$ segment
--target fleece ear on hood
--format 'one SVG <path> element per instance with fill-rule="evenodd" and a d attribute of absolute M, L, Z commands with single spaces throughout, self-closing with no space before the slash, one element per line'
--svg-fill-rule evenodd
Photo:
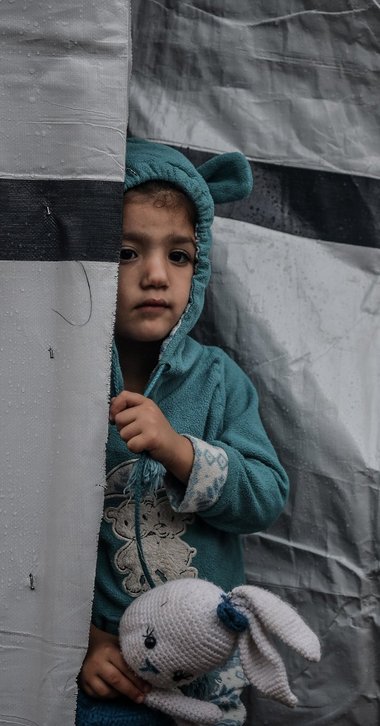
<path fill-rule="evenodd" d="M 209 188 L 212 198 L 215 203 L 221 203 L 235 201 L 243 198 L 249 195 L 253 187 L 253 179 L 250 167 L 245 157 L 241 154 L 236 152 L 222 154 L 212 158 L 197 168 L 198 173 L 204 178 Z"/>
<path fill-rule="evenodd" d="M 246 158 L 239 152 L 226 153 L 213 157 L 197 168 L 179 151 L 169 146 L 132 137 L 127 142 L 126 164 L 124 188 L 127 191 L 147 181 L 158 180 L 164 180 L 172 183 L 183 190 L 195 204 L 198 215 L 198 222 L 201 227 L 209 227 L 212 222 L 214 210 L 214 203 L 222 203 L 241 199 L 250 194 L 253 187 L 253 180 L 250 166 Z"/>

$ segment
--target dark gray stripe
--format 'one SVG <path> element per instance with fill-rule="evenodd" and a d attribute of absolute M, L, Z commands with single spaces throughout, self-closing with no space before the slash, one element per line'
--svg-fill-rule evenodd
<path fill-rule="evenodd" d="M 217 206 L 215 211 L 219 216 L 231 218 L 299 236 L 342 243 L 372 247 L 380 247 L 380 180 L 363 177 L 252 162 L 251 165 L 255 181 L 254 190 L 249 198 L 241 201 Z M 197 166 L 210 158 L 211 154 L 189 149 L 180 149 Z"/>
<path fill-rule="evenodd" d="M 16 180 L 0 179 L 0 205 L 1 213 L 0 236 L 0 259 L 11 260 L 74 260 L 117 261 L 119 257 L 121 230 L 123 186 L 122 182 L 113 182 L 82 180 Z"/>

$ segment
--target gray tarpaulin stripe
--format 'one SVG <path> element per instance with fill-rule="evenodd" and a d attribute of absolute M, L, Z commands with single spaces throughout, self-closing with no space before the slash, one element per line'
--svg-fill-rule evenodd
<path fill-rule="evenodd" d="M 83 180 L 18 180 L 0 179 L 0 203 L 1 215 L 0 238 L 0 260 L 42 260 L 46 261 L 65 260 L 117 261 L 119 257 L 121 230 L 123 184 L 119 182 Z"/>
<path fill-rule="evenodd" d="M 380 180 L 360 176 L 356 176 L 276 165 L 252 162 L 251 167 L 256 181 L 252 194 L 246 199 L 228 204 L 218 205 L 216 211 L 218 216 L 240 220 L 297 236 L 369 247 L 380 247 Z M 205 162 L 212 154 L 203 151 L 181 148 L 182 152 L 197 166 Z"/>
<path fill-rule="evenodd" d="M 227 0 L 174 3 L 151 0 L 136 0 L 133 4 L 133 70 L 130 92 L 130 125 L 134 132 L 144 137 L 184 146 L 218 152 L 239 149 L 251 159 L 267 163 L 380 178 L 378 79 L 380 64 L 380 16 L 378 0 L 321 0 L 317 2 L 252 0 Z"/>

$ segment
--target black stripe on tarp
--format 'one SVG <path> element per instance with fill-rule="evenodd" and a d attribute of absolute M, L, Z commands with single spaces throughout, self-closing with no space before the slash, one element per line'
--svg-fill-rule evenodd
<path fill-rule="evenodd" d="M 117 261 L 119 257 L 122 223 L 123 182 L 80 180 L 18 180 L 0 179 L 0 260 L 44 260 L 49 261 L 68 260 Z"/>
<path fill-rule="evenodd" d="M 216 206 L 216 215 L 247 222 L 293 235 L 341 243 L 371 247 L 380 247 L 380 180 L 371 178 L 252 162 L 251 166 L 255 181 L 255 187 L 250 197 L 241 201 Z M 205 152 L 181 148 L 181 150 L 197 167 L 213 155 Z"/>

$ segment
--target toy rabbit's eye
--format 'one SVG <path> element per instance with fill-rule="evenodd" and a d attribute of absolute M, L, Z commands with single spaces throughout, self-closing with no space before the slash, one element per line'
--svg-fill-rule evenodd
<path fill-rule="evenodd" d="M 148 635 L 145 639 L 144 643 L 146 648 L 151 649 L 152 649 L 155 647 L 156 643 L 156 638 L 152 635 Z"/>
<path fill-rule="evenodd" d="M 156 643 L 157 642 L 152 629 L 151 631 L 147 630 L 144 641 L 144 644 L 147 649 L 152 649 L 155 647 Z"/>

